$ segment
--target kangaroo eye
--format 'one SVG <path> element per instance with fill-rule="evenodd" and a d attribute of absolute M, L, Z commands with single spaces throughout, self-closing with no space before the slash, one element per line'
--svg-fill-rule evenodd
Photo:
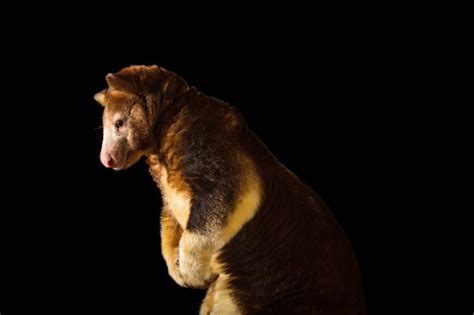
<path fill-rule="evenodd" d="M 121 128 L 124 124 L 123 120 L 120 119 L 115 122 L 115 126 L 117 129 Z"/>

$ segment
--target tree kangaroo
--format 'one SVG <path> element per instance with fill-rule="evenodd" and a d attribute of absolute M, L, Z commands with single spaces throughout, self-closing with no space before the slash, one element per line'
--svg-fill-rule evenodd
<path fill-rule="evenodd" d="M 163 202 L 161 217 L 161 250 L 170 275 L 179 286 L 197 288 L 209 288 L 200 309 L 201 314 L 365 314 L 364 299 L 358 267 L 348 238 L 320 197 L 284 166 L 252 132 L 237 109 L 222 101 L 205 95 L 174 73 L 157 66 L 131 66 L 106 76 L 108 88 L 95 95 L 95 100 L 103 106 L 103 140 L 100 159 L 105 166 L 116 170 L 127 169 L 145 155 L 152 176 L 161 191 Z"/>

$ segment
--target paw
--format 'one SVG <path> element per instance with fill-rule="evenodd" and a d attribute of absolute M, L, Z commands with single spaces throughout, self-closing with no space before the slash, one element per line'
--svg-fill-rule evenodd
<path fill-rule="evenodd" d="M 176 265 L 168 267 L 168 272 L 171 277 L 176 283 L 182 287 L 187 287 L 187 285 L 186 285 L 182 275 L 181 274 L 178 266 Z"/>
<path fill-rule="evenodd" d="M 201 262 L 194 261 L 191 259 L 182 259 L 182 261 L 178 261 L 177 267 L 184 282 L 186 287 L 197 288 L 204 289 L 209 287 L 216 279 L 217 275 L 211 272 L 211 270 L 208 266 L 204 266 L 199 263 Z"/>
<path fill-rule="evenodd" d="M 172 254 L 166 258 L 165 259 L 168 269 L 168 273 L 177 284 L 185 288 L 185 284 L 179 268 L 179 263 L 178 248 L 175 248 L 172 252 Z"/>

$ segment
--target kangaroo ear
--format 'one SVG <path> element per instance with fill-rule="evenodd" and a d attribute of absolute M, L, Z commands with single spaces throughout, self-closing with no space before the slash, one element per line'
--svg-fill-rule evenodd
<path fill-rule="evenodd" d="M 105 106 L 105 101 L 106 89 L 105 89 L 100 92 L 95 94 L 94 97 L 94 98 L 100 105 Z"/>
<path fill-rule="evenodd" d="M 106 78 L 107 83 L 109 87 L 109 88 L 116 89 L 119 85 L 120 87 L 120 81 L 121 81 L 118 77 L 111 73 L 107 74 L 105 78 Z"/>
<path fill-rule="evenodd" d="M 114 74 L 110 73 L 106 75 L 106 80 L 110 89 L 115 90 L 123 91 L 124 92 L 131 93 L 133 92 L 135 87 L 133 82 L 129 79 L 120 74 Z"/>

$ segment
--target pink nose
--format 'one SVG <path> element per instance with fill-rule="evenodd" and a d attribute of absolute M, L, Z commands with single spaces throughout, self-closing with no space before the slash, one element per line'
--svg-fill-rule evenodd
<path fill-rule="evenodd" d="M 109 168 L 113 168 L 114 164 L 114 159 L 111 157 L 109 157 L 107 161 L 106 166 Z"/>
<path fill-rule="evenodd" d="M 114 159 L 110 154 L 103 152 L 101 152 L 100 157 L 100 159 L 103 165 L 108 168 L 113 168 L 116 164 L 116 163 Z"/>

